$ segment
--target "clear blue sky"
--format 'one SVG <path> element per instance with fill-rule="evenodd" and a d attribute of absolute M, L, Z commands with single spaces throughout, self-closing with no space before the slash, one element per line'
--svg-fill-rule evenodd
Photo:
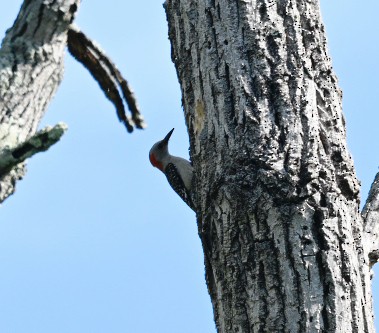
<path fill-rule="evenodd" d="M 28 174 L 17 186 L 17 191 L 0 209 L 0 331 L 6 333 L 102 333 L 106 332 L 203 333 L 215 332 L 210 300 L 205 286 L 202 251 L 195 223 L 195 215 L 174 193 L 167 184 L 164 176 L 150 166 L 147 153 L 153 143 L 164 136 L 172 127 L 176 128 L 171 140 L 171 152 L 188 157 L 188 140 L 181 108 L 180 92 L 170 54 L 166 21 L 161 1 L 83 1 L 76 22 L 89 36 L 96 40 L 115 62 L 133 87 L 149 126 L 145 131 L 137 131 L 131 135 L 118 123 L 113 106 L 105 99 L 97 85 L 86 71 L 68 55 L 64 80 L 43 121 L 43 125 L 65 121 L 70 129 L 60 142 L 47 152 L 34 157 L 28 164 Z M 377 110 L 379 41 L 377 36 L 379 4 L 378 0 L 368 0 L 364 4 L 350 0 L 322 0 L 322 10 L 334 66 L 344 93 L 344 107 L 348 128 L 348 141 L 362 185 L 362 200 L 366 198 L 368 190 L 379 165 L 379 114 Z M 0 1 L 0 35 L 12 25 L 22 1 Z M 375 279 L 375 298 L 379 299 L 378 283 Z"/>

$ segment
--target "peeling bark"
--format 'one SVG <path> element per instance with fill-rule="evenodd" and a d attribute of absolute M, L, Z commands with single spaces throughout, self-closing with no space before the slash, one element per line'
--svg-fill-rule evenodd
<path fill-rule="evenodd" d="M 189 131 L 191 155 L 195 171 L 198 227 L 204 250 L 207 283 L 213 306 L 216 325 L 219 332 L 374 332 L 368 250 L 363 220 L 359 210 L 360 184 L 356 177 L 352 159 L 347 149 L 344 117 L 342 113 L 342 98 L 327 50 L 324 28 L 321 20 L 318 1 L 218 0 L 197 1 L 183 0 L 167 0 L 165 4 L 174 61 L 181 86 L 186 121 Z"/>

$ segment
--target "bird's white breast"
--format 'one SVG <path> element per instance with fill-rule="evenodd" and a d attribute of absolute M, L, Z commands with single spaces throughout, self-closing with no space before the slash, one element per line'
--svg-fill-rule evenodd
<path fill-rule="evenodd" d="M 191 187 L 193 175 L 193 168 L 189 161 L 183 158 L 174 156 L 170 156 L 170 157 L 167 164 L 166 165 L 169 163 L 173 163 L 177 168 L 178 171 L 180 175 L 183 180 L 184 184 L 187 189 L 190 189 Z"/>

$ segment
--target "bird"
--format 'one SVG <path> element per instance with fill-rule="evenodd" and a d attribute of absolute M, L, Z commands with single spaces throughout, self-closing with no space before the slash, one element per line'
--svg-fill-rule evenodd
<path fill-rule="evenodd" d="M 164 173 L 170 185 L 173 189 L 190 208 L 195 211 L 195 206 L 193 202 L 192 195 L 193 166 L 189 161 L 183 158 L 171 155 L 168 150 L 168 146 L 169 140 L 174 130 L 174 127 L 163 139 L 155 143 L 150 150 L 149 154 L 149 158 L 152 165 Z"/>

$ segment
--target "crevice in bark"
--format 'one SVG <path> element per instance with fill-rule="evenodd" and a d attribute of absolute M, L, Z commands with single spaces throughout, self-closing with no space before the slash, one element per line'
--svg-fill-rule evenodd
<path fill-rule="evenodd" d="M 304 291 L 302 289 L 302 285 L 300 281 L 300 278 L 298 270 L 296 266 L 296 262 L 295 260 L 293 246 L 292 248 L 293 237 L 290 237 L 290 232 L 289 230 L 291 222 L 285 217 L 282 220 L 284 232 L 284 237 L 286 253 L 288 257 L 290 269 L 293 276 L 293 283 L 296 287 L 295 291 L 296 293 L 295 297 L 297 302 L 298 309 L 304 309 L 304 304 L 301 295 Z M 305 332 L 305 324 L 303 320 L 298 323 L 298 332 Z"/>
<path fill-rule="evenodd" d="M 37 23 L 34 30 L 33 34 L 36 34 L 39 28 L 40 27 L 43 20 L 43 15 L 45 7 L 45 5 L 43 4 L 41 4 L 39 10 L 38 14 Z"/>
<path fill-rule="evenodd" d="M 267 293 L 266 278 L 264 270 L 264 263 L 260 261 L 258 265 L 258 280 L 257 278 L 258 289 L 260 290 L 259 294 L 260 302 L 261 302 L 259 316 L 260 321 L 259 332 L 265 332 L 267 327 L 266 320 L 268 318 L 269 312 L 268 314 Z"/>
<path fill-rule="evenodd" d="M 11 41 L 13 42 L 19 37 L 23 36 L 26 31 L 28 27 L 28 25 L 26 21 L 22 26 L 20 30 L 12 36 Z"/>
<path fill-rule="evenodd" d="M 221 4 L 217 3 L 217 7 L 216 8 L 217 12 L 217 16 L 220 21 L 221 19 L 221 12 L 220 5 Z"/>
<path fill-rule="evenodd" d="M 276 273 L 277 282 L 278 282 L 277 290 L 279 301 L 279 308 L 278 310 L 279 314 L 278 319 L 283 322 L 277 324 L 278 329 L 283 330 L 285 329 L 287 320 L 285 312 L 286 304 L 286 296 L 284 291 L 285 285 L 284 287 L 283 279 L 280 273 L 280 268 L 281 264 L 280 259 L 281 255 L 279 250 L 275 243 L 274 250 L 274 256 L 275 260 L 274 261 L 275 267 L 274 269 Z M 275 242 L 273 239 L 273 245 Z"/>
<path fill-rule="evenodd" d="M 260 18 L 261 21 L 267 21 L 268 19 L 268 15 L 266 3 L 262 0 L 260 4 L 259 10 Z"/>

